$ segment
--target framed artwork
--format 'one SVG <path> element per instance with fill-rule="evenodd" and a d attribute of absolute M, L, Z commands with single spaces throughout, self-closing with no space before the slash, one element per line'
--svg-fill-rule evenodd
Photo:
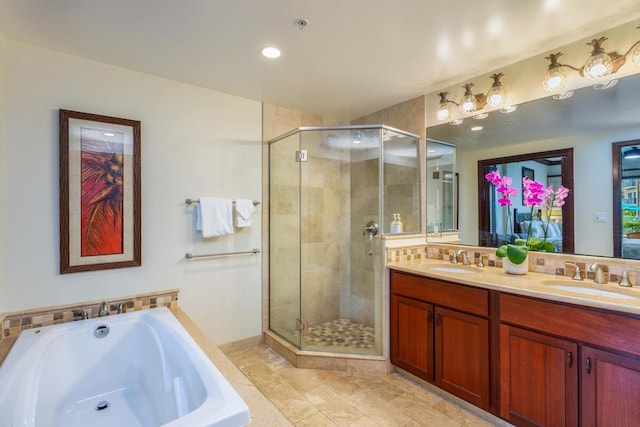
<path fill-rule="evenodd" d="M 59 113 L 60 257 L 60 274 L 137 266 L 141 266 L 141 202 L 140 121 L 65 110 L 60 109 Z"/>
<path fill-rule="evenodd" d="M 535 180 L 535 177 L 534 170 L 529 168 L 523 167 L 522 168 L 522 179 L 527 178 L 532 179 L 530 180 Z M 525 204 L 524 191 L 522 193 L 522 205 L 524 205 Z"/>

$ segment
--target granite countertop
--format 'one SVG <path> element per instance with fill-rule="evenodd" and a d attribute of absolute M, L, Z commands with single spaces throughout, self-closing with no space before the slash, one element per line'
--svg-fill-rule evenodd
<path fill-rule="evenodd" d="M 431 259 L 423 259 L 412 261 L 389 262 L 387 268 L 419 275 L 477 287 L 561 302 L 606 309 L 635 314 L 640 314 L 640 287 L 625 288 L 620 286 L 616 283 L 596 284 L 591 280 L 587 279 L 581 281 L 573 280 L 569 277 L 530 272 L 524 275 L 515 275 L 507 274 L 502 268 L 485 266 L 481 268 L 459 264 L 453 264 L 447 261 Z M 465 272 L 454 270 L 466 270 Z"/>
<path fill-rule="evenodd" d="M 293 425 L 280 413 L 272 403 L 261 394 L 258 390 L 241 372 L 180 308 L 171 311 L 194 340 L 214 364 L 245 402 L 249 408 L 252 426 L 272 426 L 276 427 Z M 6 337 L 0 343 L 0 365 L 6 357 L 17 337 Z"/>

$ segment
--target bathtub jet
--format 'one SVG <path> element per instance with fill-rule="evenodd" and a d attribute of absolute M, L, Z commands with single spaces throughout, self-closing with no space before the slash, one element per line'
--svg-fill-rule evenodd
<path fill-rule="evenodd" d="M 245 403 L 192 339 L 169 310 L 164 307 L 103 318 L 98 318 L 27 330 L 19 336 L 0 369 L 0 427 L 83 427 L 87 426 L 98 427 L 120 425 L 131 427 L 187 427 L 207 426 L 234 427 L 247 425 L 250 421 L 249 412 Z"/>

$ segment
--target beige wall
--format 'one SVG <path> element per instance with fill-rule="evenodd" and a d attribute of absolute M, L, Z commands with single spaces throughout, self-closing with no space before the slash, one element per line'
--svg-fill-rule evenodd
<path fill-rule="evenodd" d="M 185 252 L 210 253 L 246 250 L 261 246 L 260 206 L 255 214 L 253 226 L 230 236 L 203 240 L 194 227 L 194 206 L 185 206 L 184 199 L 202 195 L 261 200 L 261 103 L 7 40 L 4 41 L 0 65 L 0 98 L 3 141 L 0 174 L 0 243 L 0 312 L 107 299 L 173 288 L 180 288 L 180 305 L 214 342 L 219 344 L 261 335 L 261 258 L 257 256 L 220 258 L 185 261 Z M 58 196 L 58 112 L 61 108 L 140 120 L 142 125 L 142 267 L 59 275 Z"/>

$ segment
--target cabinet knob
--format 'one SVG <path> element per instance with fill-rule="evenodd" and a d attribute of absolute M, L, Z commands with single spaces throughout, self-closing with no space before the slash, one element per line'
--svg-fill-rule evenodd
<path fill-rule="evenodd" d="M 588 374 L 590 374 L 591 370 L 591 361 L 589 357 L 587 357 L 585 363 L 585 367 L 587 375 Z"/>
<path fill-rule="evenodd" d="M 433 315 L 432 311 L 428 311 L 427 314 L 426 319 L 428 323 L 431 323 L 433 319 Z"/>
<path fill-rule="evenodd" d="M 435 323 L 436 325 L 440 325 L 441 321 L 441 317 L 438 313 L 435 318 Z"/>
<path fill-rule="evenodd" d="M 573 361 L 573 357 L 572 352 L 568 352 L 567 359 L 567 364 L 570 369 L 572 366 Z"/>

